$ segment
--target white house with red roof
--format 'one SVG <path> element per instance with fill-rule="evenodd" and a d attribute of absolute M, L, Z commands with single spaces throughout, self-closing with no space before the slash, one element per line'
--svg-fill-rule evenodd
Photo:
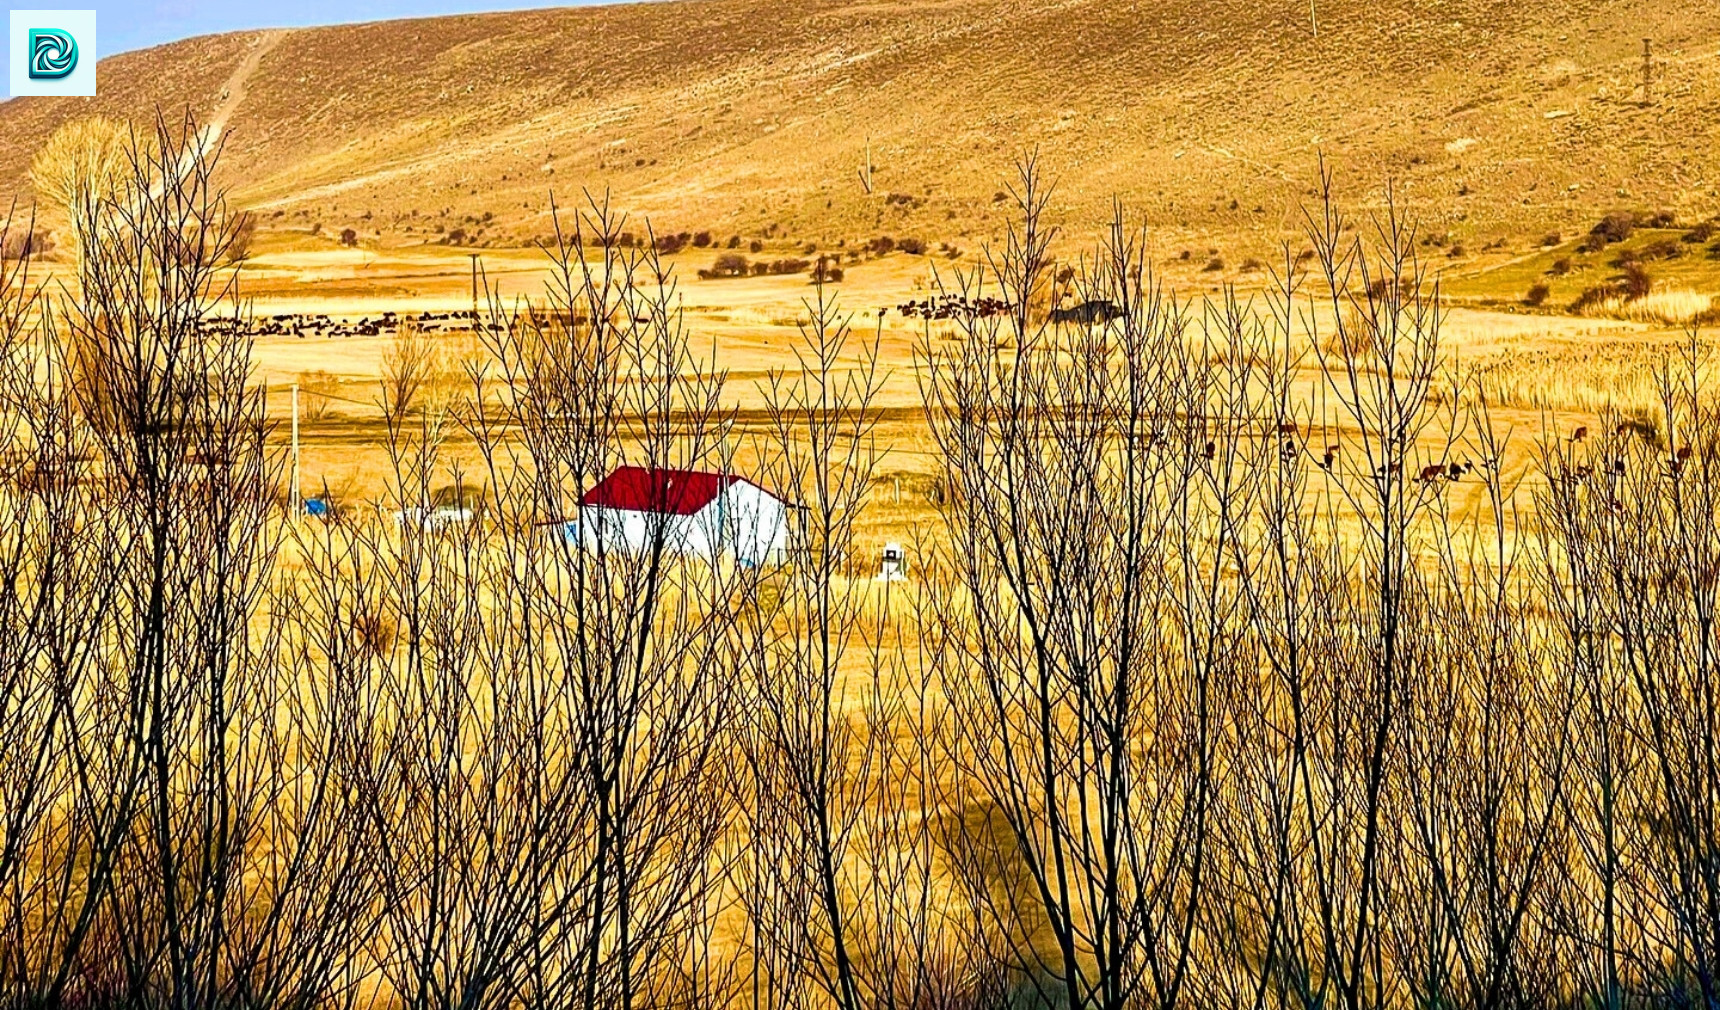
<path fill-rule="evenodd" d="M 778 558 L 789 549 L 791 518 L 794 507 L 749 479 L 735 474 L 623 465 L 586 492 L 579 501 L 579 536 L 586 549 L 608 548 L 644 553 L 660 542 L 666 553 L 718 558 L 727 553 L 743 564 L 758 564 Z"/>

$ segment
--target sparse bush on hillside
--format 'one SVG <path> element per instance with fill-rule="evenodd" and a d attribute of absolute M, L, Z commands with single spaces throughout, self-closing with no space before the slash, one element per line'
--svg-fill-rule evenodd
<path fill-rule="evenodd" d="M 1713 221 L 1705 221 L 1697 224 L 1683 234 L 1680 240 L 1687 244 L 1701 244 L 1709 241 L 1715 235 L 1715 225 Z"/>
<path fill-rule="evenodd" d="M 1562 235 L 1557 231 L 1552 231 L 1545 234 L 1541 239 L 1539 244 L 1544 248 L 1556 247 L 1562 243 Z"/>
<path fill-rule="evenodd" d="M 672 255 L 680 253 L 691 244 L 692 237 L 690 233 L 684 232 L 655 236 L 655 250 L 662 255 Z"/>
<path fill-rule="evenodd" d="M 1592 232 L 1583 238 L 1578 247 L 1580 252 L 1587 253 L 1596 253 L 1605 249 L 1608 243 L 1607 236 Z"/>
<path fill-rule="evenodd" d="M 1654 288 L 1654 279 L 1648 270 L 1639 264 L 1633 263 L 1625 266 L 1623 272 L 1623 289 L 1627 300 L 1636 300 L 1647 296 Z"/>
<path fill-rule="evenodd" d="M 255 215 L 248 212 L 243 212 L 237 216 L 237 220 L 227 254 L 231 262 L 239 262 L 248 258 L 254 241 L 258 225 Z"/>
<path fill-rule="evenodd" d="M 1570 273 L 1573 267 L 1572 260 L 1567 257 L 1562 257 L 1553 261 L 1546 273 L 1552 276 L 1564 276 Z"/>
<path fill-rule="evenodd" d="M 905 253 L 912 255 L 923 255 L 926 250 L 926 243 L 922 239 L 915 237 L 901 237 L 896 244 L 898 249 Z"/>
<path fill-rule="evenodd" d="M 1641 222 L 1640 215 L 1629 211 L 1615 211 L 1607 215 L 1594 225 L 1589 233 L 1590 237 L 1598 237 L 1604 245 L 1623 241 L 1629 238 Z"/>
<path fill-rule="evenodd" d="M 763 251 L 764 245 L 763 240 L 755 239 L 749 243 L 748 247 L 750 252 L 756 254 Z"/>
<path fill-rule="evenodd" d="M 1649 262 L 1673 260 L 1681 257 L 1686 253 L 1683 244 L 1679 241 L 1669 238 L 1655 241 L 1646 245 L 1635 251 L 1635 256 L 1638 261 Z"/>
<path fill-rule="evenodd" d="M 731 235 L 724 246 L 729 249 L 738 249 L 742 243 L 742 238 L 738 235 Z"/>
<path fill-rule="evenodd" d="M 355 247 L 358 243 L 358 234 L 353 228 L 347 227 L 342 230 L 339 237 L 339 244 L 346 247 Z"/>
<path fill-rule="evenodd" d="M 1220 257 L 1215 255 L 1209 258 L 1202 268 L 1202 272 L 1218 272 L 1225 270 L 1225 261 Z"/>
<path fill-rule="evenodd" d="M 1461 242 L 1453 242 L 1447 250 L 1447 254 L 1448 258 L 1461 258 L 1467 255 L 1466 246 Z"/>
<path fill-rule="evenodd" d="M 869 242 L 867 248 L 872 254 L 880 256 L 890 254 L 896 247 L 896 242 L 891 236 L 883 235 L 874 238 Z"/>
<path fill-rule="evenodd" d="M 744 277 L 749 274 L 751 267 L 746 257 L 738 253 L 724 253 L 717 256 L 710 268 L 699 271 L 699 277 L 706 279 Z"/>
<path fill-rule="evenodd" d="M 713 241 L 711 232 L 702 230 L 695 233 L 692 240 L 694 247 L 702 249 L 711 246 Z"/>
<path fill-rule="evenodd" d="M 1545 303 L 1550 294 L 1550 287 L 1545 282 L 1538 282 L 1530 286 L 1523 299 L 1525 305 L 1532 307 L 1539 307 Z"/>
<path fill-rule="evenodd" d="M 844 278 L 844 270 L 833 257 L 820 256 L 810 272 L 810 278 L 813 283 L 840 283 Z"/>

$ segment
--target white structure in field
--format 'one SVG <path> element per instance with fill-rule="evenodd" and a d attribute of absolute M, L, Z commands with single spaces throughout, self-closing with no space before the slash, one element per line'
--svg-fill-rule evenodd
<path fill-rule="evenodd" d="M 666 553 L 716 558 L 728 553 L 740 563 L 754 565 L 781 559 L 790 547 L 792 506 L 750 480 L 734 474 L 622 466 L 584 494 L 580 500 L 578 528 L 581 544 L 587 549 L 606 548 L 646 553 L 659 541 Z"/>
<path fill-rule="evenodd" d="M 874 581 L 905 581 L 907 577 L 907 565 L 906 554 L 900 543 L 890 542 L 885 545 L 880 558 L 880 572 L 874 577 Z"/>

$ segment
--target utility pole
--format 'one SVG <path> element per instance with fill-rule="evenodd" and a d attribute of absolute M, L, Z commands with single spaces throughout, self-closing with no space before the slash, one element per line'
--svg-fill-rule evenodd
<path fill-rule="evenodd" d="M 299 383 L 293 382 L 291 389 L 292 407 L 291 430 L 291 485 L 290 501 L 292 516 L 296 520 L 302 510 L 299 431 Z"/>
<path fill-rule="evenodd" d="M 873 165 L 870 150 L 870 139 L 868 135 L 866 142 L 865 161 L 859 172 L 859 177 L 865 194 L 870 195 L 872 191 L 872 183 Z"/>
<path fill-rule="evenodd" d="M 1318 36 L 1317 12 L 1316 7 L 1317 0 L 1310 0 L 1310 17 L 1312 36 L 1316 39 Z"/>
<path fill-rule="evenodd" d="M 1653 104 L 1653 73 L 1652 40 L 1648 38 L 1643 38 L 1642 87 L 1642 106 L 1646 108 Z"/>
<path fill-rule="evenodd" d="M 471 264 L 471 295 L 472 307 L 475 320 L 478 303 L 477 294 L 477 269 L 478 253 L 469 253 Z"/>

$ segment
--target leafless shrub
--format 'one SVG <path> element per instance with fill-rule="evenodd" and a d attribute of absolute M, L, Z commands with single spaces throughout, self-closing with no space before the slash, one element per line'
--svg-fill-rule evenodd
<path fill-rule="evenodd" d="M 435 379 L 442 365 L 438 348 L 433 338 L 414 322 L 409 320 L 402 322 L 384 348 L 381 359 L 382 408 L 390 423 L 396 425 L 410 412 Z"/>
<path fill-rule="evenodd" d="M 286 523 L 271 502 L 280 471 L 223 251 L 235 228 L 194 122 L 132 145 L 113 191 L 84 210 L 78 283 L 44 292 L 30 258 L 0 261 L 0 816 L 0 1001 L 17 1006 L 309 1007 L 342 1005 L 960 1010 L 1037 1005 L 1098 1009 L 1711 1006 L 1720 1001 L 1720 823 L 1714 816 L 1715 585 L 1720 583 L 1720 413 L 1700 332 L 1656 369 L 1657 409 L 1551 423 L 1524 472 L 1476 376 L 1446 364 L 1438 280 L 1394 201 L 1363 222 L 1343 215 L 1325 175 L 1302 242 L 1285 246 L 1259 299 L 1179 303 L 1161 288 L 1123 210 L 1079 268 L 1059 277 L 1048 183 L 1024 163 L 1007 240 L 929 300 L 997 311 L 925 314 L 915 371 L 933 439 L 935 529 L 917 549 L 914 583 L 873 582 L 864 552 L 879 457 L 880 331 L 859 338 L 816 276 L 795 366 L 766 377 L 762 413 L 736 416 L 717 363 L 699 359 L 656 243 L 621 243 L 623 221 L 600 200 L 557 222 L 545 295 L 519 312 L 486 283 L 476 322 L 485 353 L 445 353 L 396 405 L 460 378 L 469 395 L 390 426 L 388 499 L 339 523 Z M 681 556 L 660 520 L 625 544 L 588 530 L 584 495 L 619 465 L 735 472 L 737 460 L 799 507 L 800 537 L 783 565 Z M 1051 291 L 1108 310 L 1083 325 L 1057 325 L 1045 309 Z M 482 519 L 431 521 L 421 507 L 467 501 L 482 489 Z M 463 470 L 446 442 L 456 430 L 474 445 Z"/>
<path fill-rule="evenodd" d="M 111 199 L 125 178 L 128 146 L 137 140 L 126 126 L 114 120 L 100 116 L 70 121 L 56 130 L 32 159 L 29 178 L 39 201 L 54 214 L 54 223 L 68 241 L 75 263 L 81 259 L 82 249 L 76 244 L 86 229 L 91 214 Z"/>
<path fill-rule="evenodd" d="M 333 406 L 333 396 L 340 387 L 340 378 L 325 370 L 316 370 L 299 373 L 297 380 L 300 388 L 304 417 L 309 422 L 317 422 L 328 418 Z"/>

